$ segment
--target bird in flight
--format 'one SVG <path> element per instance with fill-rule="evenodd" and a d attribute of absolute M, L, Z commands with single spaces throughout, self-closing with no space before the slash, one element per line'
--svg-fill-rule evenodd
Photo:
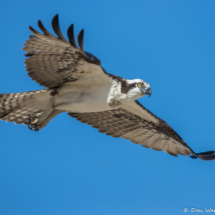
<path fill-rule="evenodd" d="M 195 153 L 171 127 L 164 121 L 156 116 L 139 103 L 137 99 L 146 95 L 150 96 L 152 92 L 149 84 L 145 81 L 140 79 L 129 80 L 108 73 L 102 68 L 100 60 L 90 53 L 84 51 L 83 36 L 84 38 L 84 30 L 81 30 L 77 39 L 79 48 L 74 40 L 73 25 L 68 28 L 67 34 L 69 40 L 65 39 L 60 30 L 58 19 L 58 14 L 52 19 L 52 27 L 57 36 L 52 35 L 43 25 L 41 21 L 38 21 L 38 25 L 43 34 L 30 27 L 29 28 L 34 35 L 30 35 L 23 50 L 27 52 L 25 62 L 27 72 L 30 78 L 46 88 L 41 90 L 18 93 L 0 94 L 0 120 L 15 121 L 15 125 L 22 123 L 34 131 L 38 131 L 44 127 L 57 115 L 63 112 L 68 112 L 68 115 L 99 130 L 107 135 L 114 137 L 121 137 L 144 147 L 160 151 L 164 151 L 171 155 L 176 156 L 180 154 L 204 160 L 211 160 L 215 159 L 215 151 Z"/>

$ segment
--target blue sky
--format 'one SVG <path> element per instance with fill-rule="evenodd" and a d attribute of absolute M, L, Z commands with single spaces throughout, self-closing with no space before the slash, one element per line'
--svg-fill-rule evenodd
<path fill-rule="evenodd" d="M 152 90 L 152 96 L 138 99 L 144 106 L 171 125 L 195 152 L 215 150 L 215 112 L 215 101 L 214 97 L 215 87 L 215 27 L 215 2 L 211 0 L 206 1 L 194 0 L 180 0 L 120 1 L 116 0 L 102 1 L 93 0 L 59 1 L 41 1 L 10 0 L 0 2 L 0 24 L 1 28 L 0 41 L 0 76 L 0 93 L 7 93 L 29 91 L 43 88 L 28 77 L 24 67 L 23 44 L 30 34 L 29 25 L 37 29 L 37 20 L 41 19 L 44 25 L 52 32 L 51 21 L 54 15 L 58 12 L 62 31 L 66 36 L 66 31 L 70 24 L 74 23 L 76 36 L 83 27 L 85 31 L 84 46 L 86 51 L 90 52 L 99 58 L 107 72 L 121 76 L 129 79 L 140 78 L 150 83 Z M 198 159 L 194 160 L 184 156 L 173 157 L 164 152 L 159 152 L 141 147 L 121 138 L 113 138 L 97 132 L 97 130 L 75 120 L 65 113 L 58 116 L 46 127 L 38 132 L 30 131 L 25 125 L 17 125 L 0 121 L 0 214 L 41 215 L 98 215 L 183 214 L 183 209 L 187 206 L 189 215 L 191 207 L 200 209 L 215 208 L 214 195 L 215 161 L 206 162 Z"/>

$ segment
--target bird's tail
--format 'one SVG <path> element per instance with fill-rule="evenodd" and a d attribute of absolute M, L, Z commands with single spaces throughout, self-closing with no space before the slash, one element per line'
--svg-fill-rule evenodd
<path fill-rule="evenodd" d="M 44 90 L 32 91 L 20 93 L 2 94 L 0 94 L 0 120 L 7 120 L 5 121 L 10 122 L 14 121 L 16 125 L 22 123 L 28 126 L 29 122 L 29 116 L 33 113 L 42 112 L 46 109 L 50 102 L 51 96 L 50 97 L 50 93 L 51 92 L 46 89 Z"/>

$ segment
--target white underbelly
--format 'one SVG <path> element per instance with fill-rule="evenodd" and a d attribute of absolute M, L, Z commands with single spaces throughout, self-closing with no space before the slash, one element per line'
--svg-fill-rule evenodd
<path fill-rule="evenodd" d="M 88 92 L 70 91 L 59 95 L 55 97 L 54 102 L 53 100 L 53 105 L 56 109 L 68 112 L 96 112 L 110 110 L 112 109 L 109 105 L 107 101 L 108 92 L 105 96 L 105 93 L 96 93 Z"/>

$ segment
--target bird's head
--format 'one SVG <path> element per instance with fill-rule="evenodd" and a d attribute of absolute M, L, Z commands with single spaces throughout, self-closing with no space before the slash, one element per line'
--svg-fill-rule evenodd
<path fill-rule="evenodd" d="M 127 97 L 136 99 L 143 96 L 148 95 L 149 95 L 150 98 L 152 92 L 149 84 L 146 82 L 140 79 L 126 80 L 124 79 L 121 83 L 121 92 L 127 94 Z"/>

